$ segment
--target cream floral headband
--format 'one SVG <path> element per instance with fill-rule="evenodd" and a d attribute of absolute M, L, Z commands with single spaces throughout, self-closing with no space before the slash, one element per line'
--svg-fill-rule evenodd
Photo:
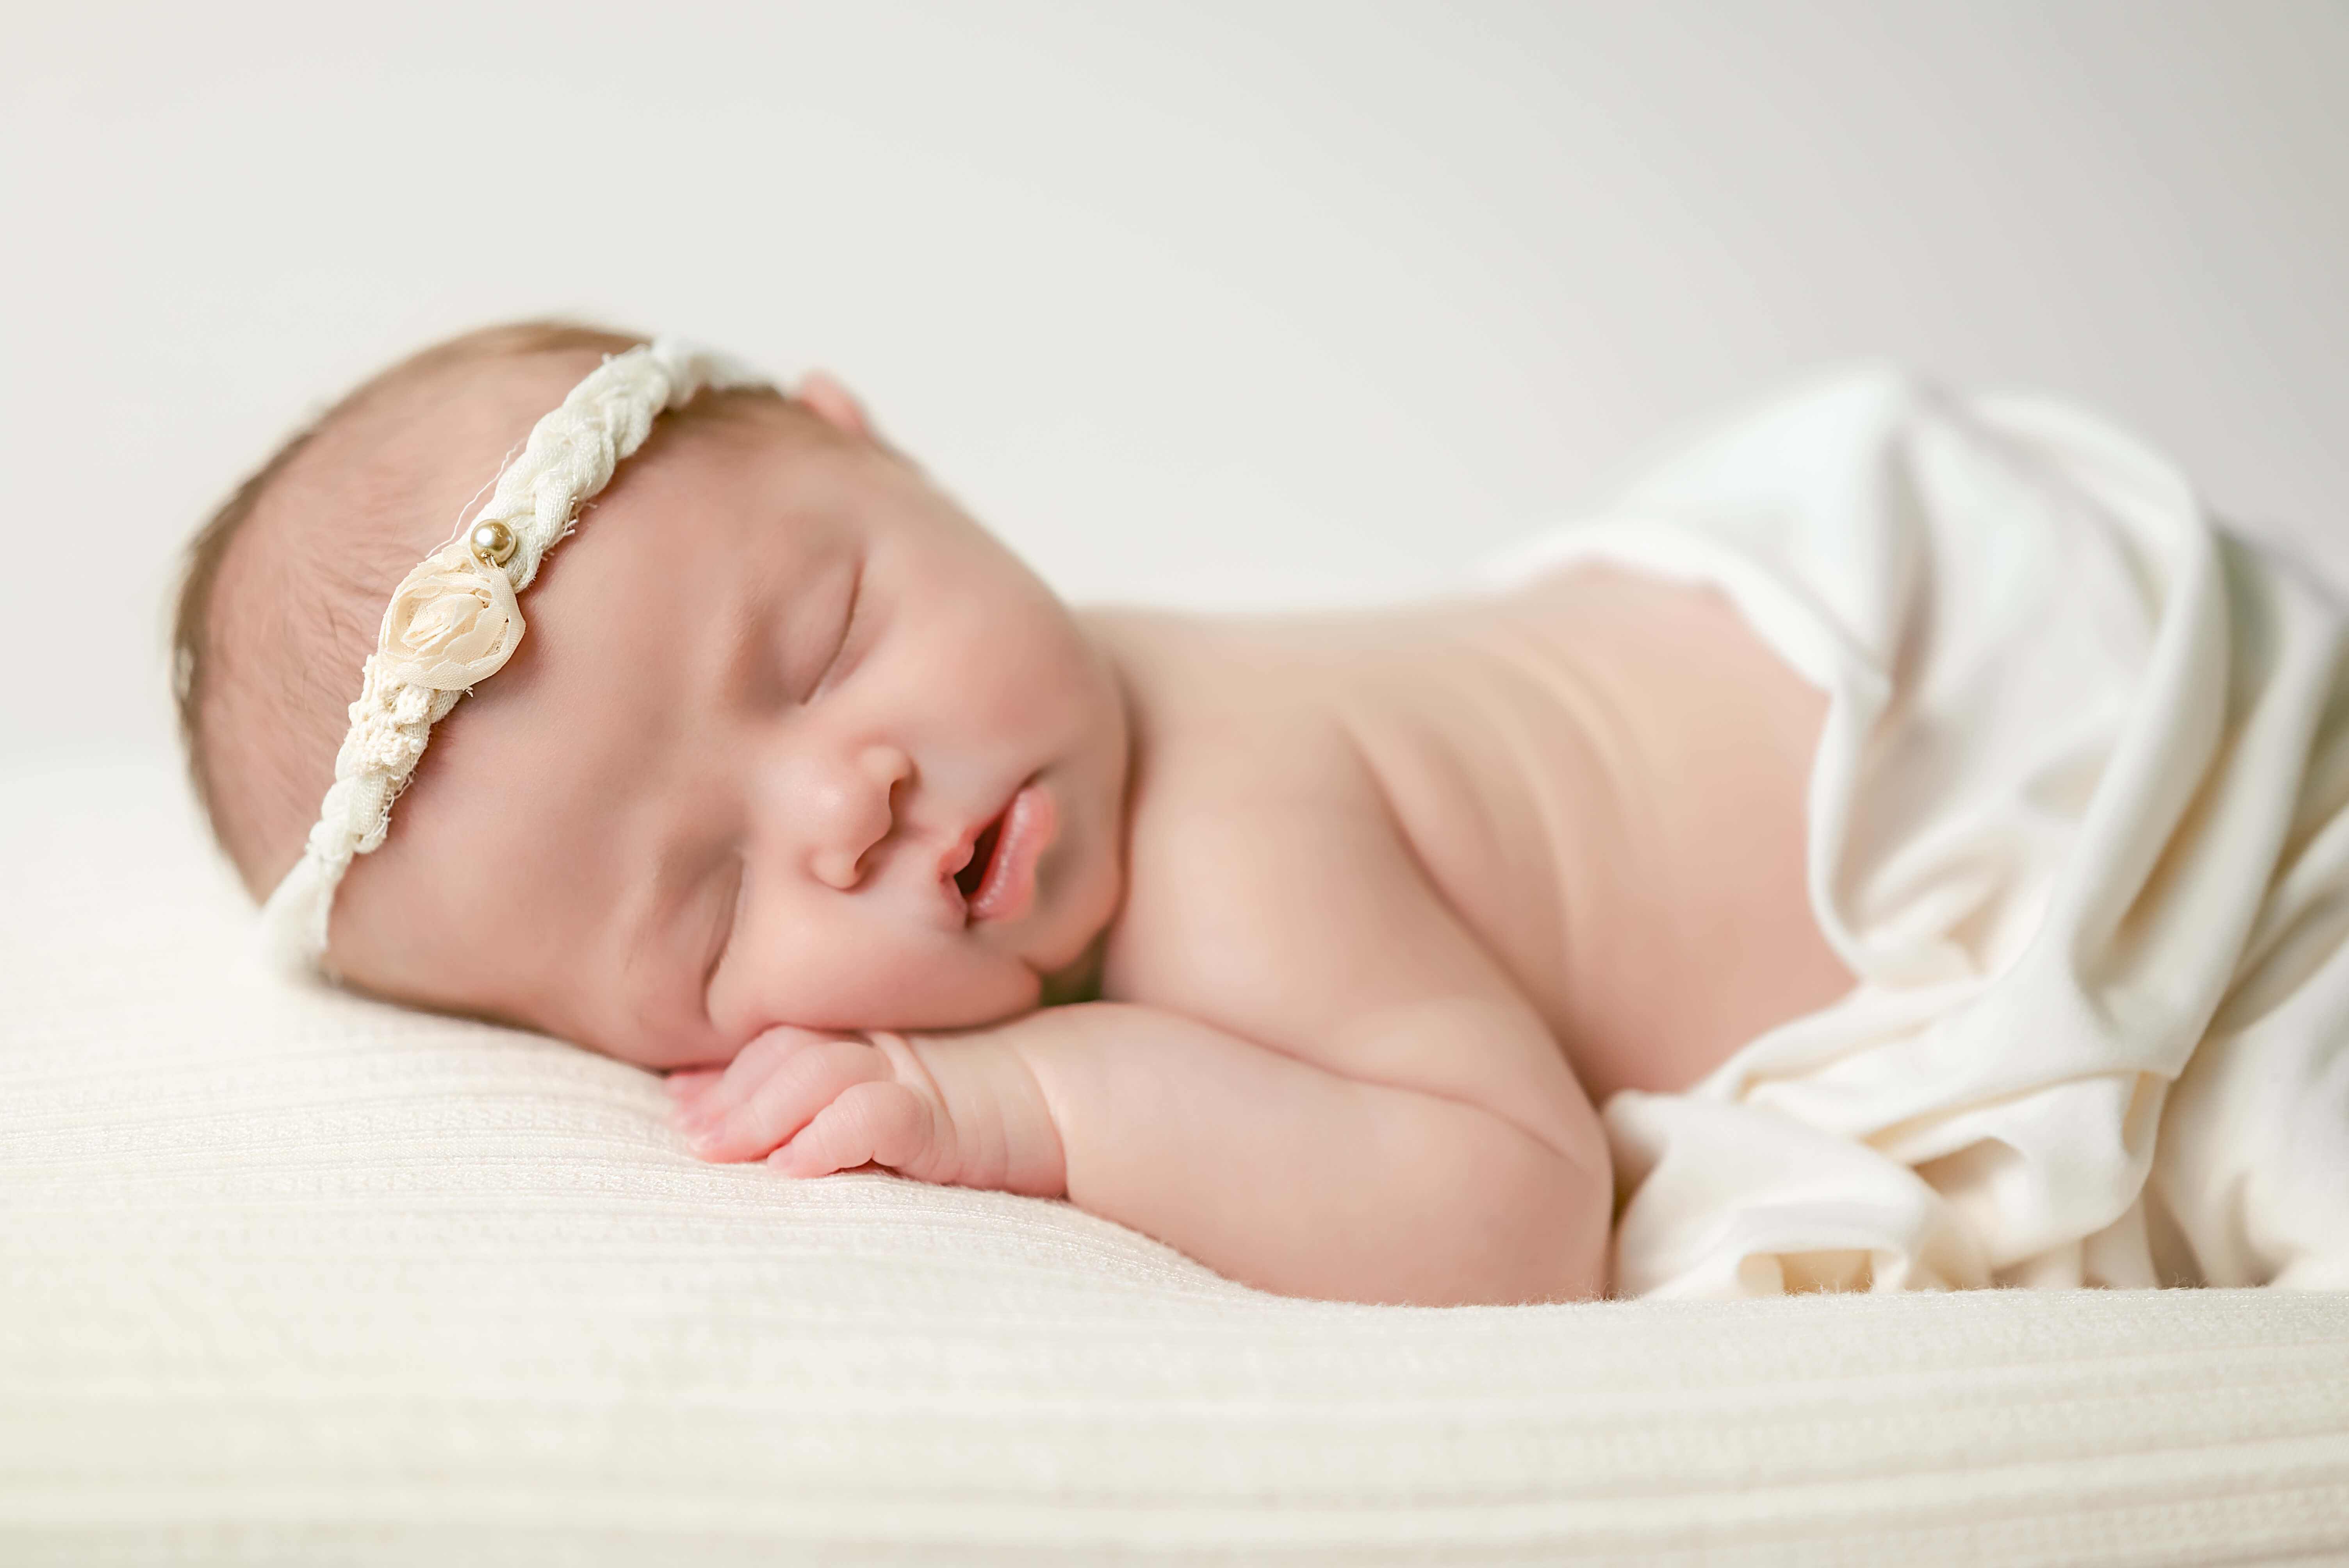
<path fill-rule="evenodd" d="M 502 472 L 492 496 L 459 535 L 417 566 L 397 588 L 381 623 L 377 651 L 365 661 L 361 695 L 349 707 L 350 727 L 336 757 L 335 776 L 300 860 L 272 893 L 262 910 L 261 947 L 273 967 L 300 973 L 320 969 L 336 892 L 354 856 L 371 852 L 385 841 L 394 800 L 419 764 L 432 729 L 471 688 L 507 663 L 526 630 L 516 596 L 531 583 L 547 552 L 571 531 L 578 507 L 606 486 L 617 463 L 642 446 L 657 414 L 684 405 L 705 387 L 762 384 L 763 380 L 730 360 L 676 339 L 665 337 L 607 359 L 533 428 L 521 456 Z"/>

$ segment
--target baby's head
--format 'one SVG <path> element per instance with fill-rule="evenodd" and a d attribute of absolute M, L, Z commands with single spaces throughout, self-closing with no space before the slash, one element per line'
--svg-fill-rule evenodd
<path fill-rule="evenodd" d="M 792 400 L 764 387 L 709 391 L 659 418 L 521 598 L 528 631 L 510 659 L 438 724 L 380 850 L 355 860 L 333 903 L 326 962 L 351 983 L 389 997 L 531 1025 L 650 1067 L 720 1062 L 767 1026 L 940 1028 L 986 1023 L 1036 1005 L 1048 979 L 1080 963 L 1120 898 L 1126 735 L 1123 702 L 1108 664 L 1050 591 L 909 464 L 875 440 L 838 385 L 812 377 Z M 193 543 L 175 637 L 182 717 L 197 785 L 220 841 L 257 897 L 302 858 L 386 604 L 405 575 L 454 533 L 536 422 L 605 359 L 638 340 L 565 326 L 492 328 L 426 351 L 354 392 L 244 485 Z"/>

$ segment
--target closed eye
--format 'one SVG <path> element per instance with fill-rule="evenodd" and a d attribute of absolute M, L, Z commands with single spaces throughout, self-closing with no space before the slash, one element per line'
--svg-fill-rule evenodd
<path fill-rule="evenodd" d="M 854 670 L 855 660 L 852 655 L 852 634 L 856 625 L 858 611 L 863 602 L 864 562 L 861 557 L 855 563 L 839 615 L 837 632 L 829 656 L 804 700 L 811 702 L 837 686 Z"/>

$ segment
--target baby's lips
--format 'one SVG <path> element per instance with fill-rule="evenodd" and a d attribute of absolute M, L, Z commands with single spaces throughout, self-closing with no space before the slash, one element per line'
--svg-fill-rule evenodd
<path fill-rule="evenodd" d="M 1034 898 L 1038 864 L 1057 832 L 1058 811 L 1050 792 L 1040 784 L 1030 783 L 1017 794 L 1007 810 L 987 875 L 968 903 L 968 915 L 975 921 L 1016 920 L 1026 912 Z"/>

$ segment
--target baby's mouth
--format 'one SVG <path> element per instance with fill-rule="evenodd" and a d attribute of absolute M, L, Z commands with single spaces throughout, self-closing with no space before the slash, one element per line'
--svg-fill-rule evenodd
<path fill-rule="evenodd" d="M 968 861 L 952 875 L 966 907 L 967 919 L 973 923 L 1018 919 L 1035 898 L 1037 867 L 1057 828 L 1057 809 L 1050 793 L 1034 782 L 1025 785 L 976 838 Z"/>
<path fill-rule="evenodd" d="M 974 845 L 970 860 L 953 878 L 967 903 L 978 894 L 1000 841 L 1004 819 L 1009 813 L 1008 806 L 1006 811 L 1000 814 L 982 830 Z"/>

